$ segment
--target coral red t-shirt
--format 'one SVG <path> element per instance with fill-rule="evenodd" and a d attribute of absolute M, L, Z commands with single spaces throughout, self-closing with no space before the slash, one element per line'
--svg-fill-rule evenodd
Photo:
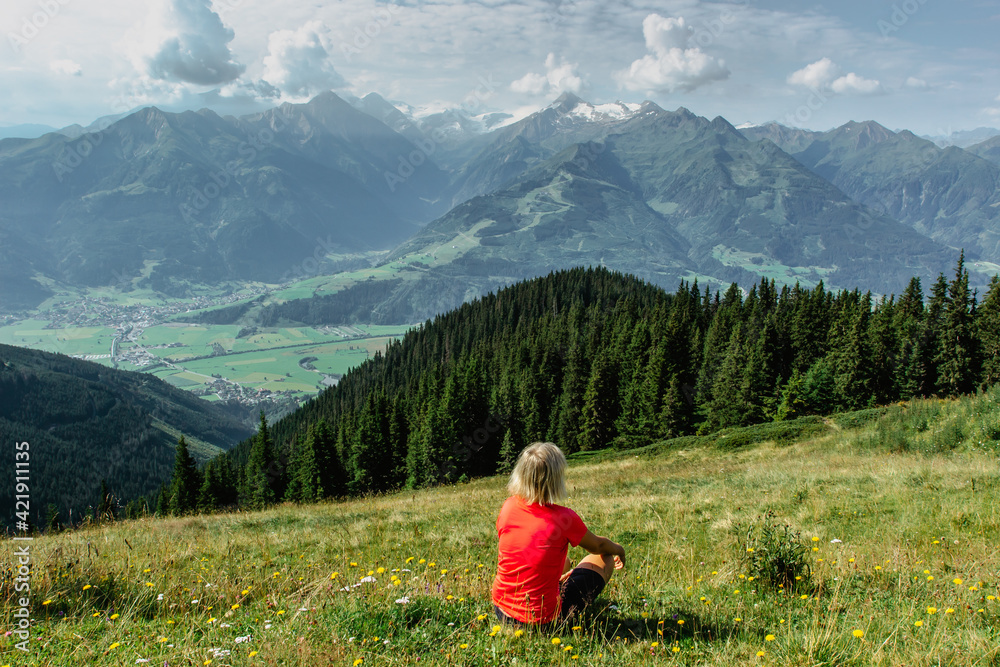
<path fill-rule="evenodd" d="M 510 617 L 527 623 L 546 623 L 555 619 L 560 611 L 559 584 L 570 545 L 577 547 L 587 532 L 587 528 L 576 512 L 566 507 L 555 505 L 529 504 L 517 496 L 512 496 L 504 503 L 498 516 L 499 556 L 497 572 L 492 589 L 493 603 Z"/>

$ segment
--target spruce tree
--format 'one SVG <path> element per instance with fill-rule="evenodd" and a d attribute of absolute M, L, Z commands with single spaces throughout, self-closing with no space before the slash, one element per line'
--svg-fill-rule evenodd
<path fill-rule="evenodd" d="M 201 485 L 200 475 L 195 461 L 189 452 L 185 439 L 182 435 L 177 444 L 174 469 L 169 495 L 170 501 L 170 512 L 177 515 L 187 514 L 195 510 Z"/>
<path fill-rule="evenodd" d="M 980 386 L 984 388 L 1000 383 L 1000 276 L 995 275 L 992 279 L 987 294 L 977 312 L 977 327 L 979 335 L 980 354 L 983 361 L 980 382 Z"/>
<path fill-rule="evenodd" d="M 515 443 L 510 429 L 506 429 L 500 450 L 496 473 L 506 475 L 511 473 L 518 457 L 520 453 Z"/>
<path fill-rule="evenodd" d="M 614 425 L 617 418 L 618 401 L 616 371 L 606 355 L 600 355 L 595 361 L 584 395 L 581 422 L 580 449 L 584 451 L 596 450 L 607 446 L 615 437 Z"/>
<path fill-rule="evenodd" d="M 964 251 L 958 261 L 955 277 L 948 285 L 948 295 L 941 316 L 941 325 L 937 340 L 937 348 L 934 361 L 937 372 L 936 389 L 940 395 L 955 396 L 971 391 L 975 386 L 978 373 L 975 367 L 976 357 L 976 344 L 972 311 L 973 299 L 969 289 L 969 275 L 964 266 Z"/>
<path fill-rule="evenodd" d="M 258 432 L 254 437 L 246 467 L 246 482 L 247 506 L 253 509 L 261 509 L 274 503 L 276 499 L 274 489 L 277 470 L 274 448 L 264 411 L 260 411 L 260 424 Z"/>

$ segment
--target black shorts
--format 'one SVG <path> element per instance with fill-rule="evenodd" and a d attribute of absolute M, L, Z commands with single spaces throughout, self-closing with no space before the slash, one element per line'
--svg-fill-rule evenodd
<path fill-rule="evenodd" d="M 561 606 L 558 620 L 545 624 L 536 624 L 523 622 L 508 616 L 498 607 L 494 605 L 495 613 L 498 619 L 507 624 L 526 627 L 548 628 L 573 616 L 578 613 L 593 602 L 604 588 L 606 583 L 602 575 L 592 569 L 576 567 L 572 570 L 567 578 L 560 585 Z"/>

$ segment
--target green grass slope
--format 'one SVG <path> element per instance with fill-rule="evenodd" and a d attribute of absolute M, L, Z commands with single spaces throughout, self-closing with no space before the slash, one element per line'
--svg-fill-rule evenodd
<path fill-rule="evenodd" d="M 280 507 L 263 512 L 132 521 L 37 538 L 32 544 L 31 614 L 35 618 L 26 654 L 15 649 L 16 635 L 0 637 L 0 664 L 35 665 L 211 664 L 216 665 L 646 665 L 869 665 L 994 664 L 999 656 L 1000 530 L 993 498 L 1000 483 L 1000 388 L 958 401 L 924 400 L 830 418 L 729 432 L 711 440 L 686 439 L 570 463 L 568 502 L 594 531 L 622 542 L 628 553 L 627 568 L 613 578 L 594 612 L 574 625 L 543 633 L 497 628 L 488 594 L 496 562 L 495 514 L 506 497 L 503 478 L 331 504 Z M 10 570 L 0 580 L 0 628 L 14 629 L 16 603 Z M 0 547 L 8 564 L 20 544 L 5 540 Z M 800 565 L 782 580 L 773 564 Z"/>

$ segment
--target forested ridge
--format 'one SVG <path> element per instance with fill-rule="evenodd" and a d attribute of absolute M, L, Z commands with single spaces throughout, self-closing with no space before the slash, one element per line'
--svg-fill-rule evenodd
<path fill-rule="evenodd" d="M 13 452 L 13 443 L 28 442 L 30 447 L 30 516 L 36 526 L 44 525 L 51 513 L 58 512 L 60 522 L 69 522 L 71 509 L 76 523 L 108 499 L 100 491 L 100 481 L 105 480 L 113 495 L 125 499 L 136 499 L 145 494 L 154 494 L 171 474 L 175 439 L 160 426 L 164 423 L 225 450 L 253 432 L 220 408 L 147 374 L 117 370 L 56 354 L 0 344 L 0 438 Z M 0 477 L 0 511 L 6 524 L 14 511 L 14 456 Z"/>
<path fill-rule="evenodd" d="M 735 283 L 722 295 L 685 282 L 672 294 L 637 279 L 600 268 L 566 270 L 511 286 L 422 324 L 292 414 L 270 426 L 262 419 L 259 433 L 197 471 L 180 445 L 174 482 L 160 491 L 160 509 L 179 511 L 227 506 L 258 507 L 280 500 L 300 501 L 434 485 L 508 470 L 522 447 L 536 440 L 554 440 L 566 453 L 616 446 L 632 447 L 679 435 L 880 405 L 920 396 L 956 396 L 1000 381 L 1000 278 L 995 277 L 983 298 L 970 291 L 963 257 L 959 258 L 953 277 L 938 277 L 926 298 L 919 278 L 911 280 L 901 295 L 877 300 L 869 293 L 777 286 L 766 279 L 744 292 Z"/>

